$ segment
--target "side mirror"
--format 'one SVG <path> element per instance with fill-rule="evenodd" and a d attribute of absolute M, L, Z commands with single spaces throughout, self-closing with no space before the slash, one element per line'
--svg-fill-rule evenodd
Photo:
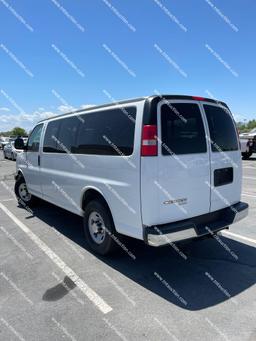
<path fill-rule="evenodd" d="M 25 145 L 23 139 L 16 139 L 14 143 L 14 145 L 15 149 L 20 150 L 24 149 Z"/>

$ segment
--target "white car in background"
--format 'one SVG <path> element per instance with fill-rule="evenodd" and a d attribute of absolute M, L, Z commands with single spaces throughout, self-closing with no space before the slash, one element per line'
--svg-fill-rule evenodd
<path fill-rule="evenodd" d="M 256 127 L 249 132 L 245 133 L 242 133 L 239 135 L 241 147 L 241 152 L 244 160 L 245 159 L 249 159 L 253 153 L 256 153 Z"/>
<path fill-rule="evenodd" d="M 9 143 L 9 139 L 10 138 L 6 137 L 1 136 L 0 139 L 0 148 L 3 149 L 5 145 Z"/>
<path fill-rule="evenodd" d="M 14 161 L 16 160 L 17 156 L 17 154 L 22 152 L 22 150 L 17 150 L 14 145 L 14 141 L 12 141 L 8 143 L 4 146 L 3 150 L 4 158 L 6 159 L 10 159 Z"/>

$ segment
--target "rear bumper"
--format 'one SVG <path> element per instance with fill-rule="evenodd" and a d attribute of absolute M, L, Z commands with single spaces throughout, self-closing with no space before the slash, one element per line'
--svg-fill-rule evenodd
<path fill-rule="evenodd" d="M 169 244 L 175 242 L 200 237 L 214 233 L 227 228 L 230 225 L 244 218 L 248 215 L 248 204 L 243 202 L 238 202 L 238 203 L 226 208 L 189 219 L 163 225 L 149 226 L 144 226 L 144 241 L 151 246 L 160 246 Z"/>

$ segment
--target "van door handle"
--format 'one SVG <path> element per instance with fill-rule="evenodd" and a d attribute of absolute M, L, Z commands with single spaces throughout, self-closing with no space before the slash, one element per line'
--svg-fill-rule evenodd
<path fill-rule="evenodd" d="M 38 166 L 40 166 L 40 155 L 38 155 Z"/>

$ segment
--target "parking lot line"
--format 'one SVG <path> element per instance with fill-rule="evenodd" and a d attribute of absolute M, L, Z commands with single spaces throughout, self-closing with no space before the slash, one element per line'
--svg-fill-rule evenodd
<path fill-rule="evenodd" d="M 0 201 L 3 202 L 13 201 L 16 199 L 12 198 L 8 198 L 10 199 L 1 199 Z"/>
<path fill-rule="evenodd" d="M 23 223 L 11 212 L 0 202 L 0 207 L 5 214 L 9 216 L 13 221 L 22 231 L 26 233 L 29 238 L 54 262 L 54 264 L 60 268 L 77 286 L 87 297 L 102 313 L 106 314 L 111 311 L 112 311 L 112 307 L 111 307 L 92 289 L 88 285 L 69 267 L 68 267 L 62 259 L 36 235 Z"/>
<path fill-rule="evenodd" d="M 243 166 L 243 169 L 255 169 L 256 171 L 256 167 L 250 166 Z"/>
<path fill-rule="evenodd" d="M 243 179 L 247 179 L 256 180 L 256 177 L 247 177 L 243 176 Z"/>
<path fill-rule="evenodd" d="M 246 196 L 256 198 L 256 195 L 254 195 L 246 193 L 242 193 L 242 196 Z"/>
<path fill-rule="evenodd" d="M 227 231 L 222 231 L 221 233 L 226 235 L 233 236 L 233 237 L 241 239 L 252 243 L 256 244 L 256 240 L 254 239 L 243 236 L 242 235 Z"/>

